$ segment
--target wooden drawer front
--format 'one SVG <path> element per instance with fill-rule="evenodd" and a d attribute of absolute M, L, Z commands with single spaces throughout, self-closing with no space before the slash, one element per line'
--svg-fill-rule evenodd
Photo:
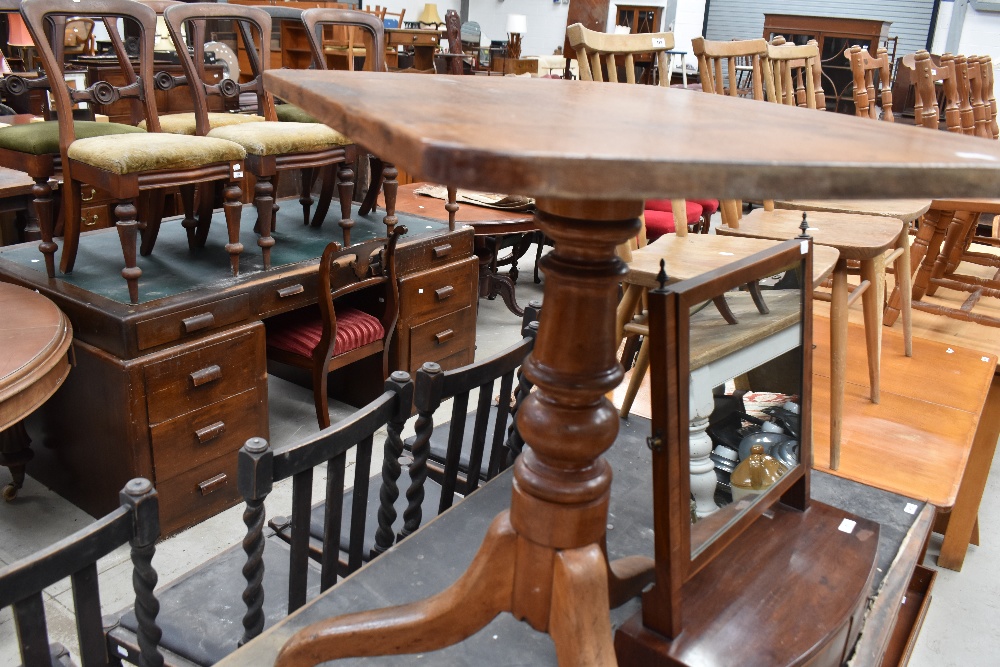
<path fill-rule="evenodd" d="M 106 228 L 110 226 L 110 217 L 108 205 L 104 204 L 81 208 L 80 228 L 82 232 L 92 231 Z"/>
<path fill-rule="evenodd" d="M 149 349 L 176 341 L 248 319 L 250 315 L 250 302 L 248 294 L 242 294 L 169 314 L 136 322 L 137 343 L 140 350 Z"/>
<path fill-rule="evenodd" d="M 410 363 L 411 369 L 419 368 L 422 363 L 429 361 L 439 362 L 474 345 L 476 320 L 474 307 L 467 307 L 460 310 L 429 321 L 411 328 L 410 333 Z"/>
<path fill-rule="evenodd" d="M 464 229 L 459 231 L 446 233 L 413 243 L 406 243 L 397 249 L 397 273 L 405 278 L 408 274 L 428 269 L 440 267 L 473 255 L 474 236 L 471 229 Z M 406 241 L 405 235 L 401 240 Z"/>
<path fill-rule="evenodd" d="M 478 260 L 473 256 L 464 261 L 453 264 L 443 269 L 410 276 L 400 280 L 400 318 L 418 324 L 452 311 L 470 303 L 475 298 L 473 294 L 473 278 L 478 267 Z"/>
<path fill-rule="evenodd" d="M 216 344 L 198 348 L 149 365 L 144 369 L 149 419 L 151 425 L 166 421 L 234 395 L 258 384 L 257 376 L 265 366 L 265 360 L 259 357 L 262 347 L 263 328 Z"/>
<path fill-rule="evenodd" d="M 159 498 L 161 532 L 166 535 L 194 524 L 235 504 L 241 499 L 237 486 L 237 451 L 232 452 L 163 481 L 157 480 L 155 484 Z"/>
<path fill-rule="evenodd" d="M 225 455 L 233 454 L 250 438 L 255 436 L 266 437 L 266 429 L 255 416 L 267 410 L 260 391 L 252 389 L 223 401 L 154 426 L 150 430 L 156 479 L 165 480 L 182 473 L 191 468 Z"/>
<path fill-rule="evenodd" d="M 262 317 L 269 316 L 297 309 L 316 302 L 318 285 L 318 275 L 314 273 L 310 275 L 301 275 L 293 279 L 265 286 L 259 294 L 258 314 Z"/>

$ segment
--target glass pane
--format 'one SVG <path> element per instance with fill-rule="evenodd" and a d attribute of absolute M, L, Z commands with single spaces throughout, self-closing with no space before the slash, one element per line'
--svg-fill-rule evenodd
<path fill-rule="evenodd" d="M 693 503 L 691 535 L 692 557 L 723 532 L 785 474 L 798 465 L 800 426 L 798 407 L 802 393 L 802 297 L 796 265 L 778 274 L 725 292 L 690 309 L 690 378 L 689 382 L 690 452 Z"/>

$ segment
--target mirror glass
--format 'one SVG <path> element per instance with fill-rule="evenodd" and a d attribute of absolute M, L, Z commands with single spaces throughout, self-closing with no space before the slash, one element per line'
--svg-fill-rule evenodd
<path fill-rule="evenodd" d="M 689 456 L 691 487 L 691 554 L 692 558 L 726 530 L 784 476 L 799 465 L 802 433 L 799 407 L 803 389 L 803 296 L 800 261 L 781 270 L 737 286 L 723 278 L 714 297 L 693 302 L 688 295 L 681 295 L 679 325 L 688 335 Z"/>

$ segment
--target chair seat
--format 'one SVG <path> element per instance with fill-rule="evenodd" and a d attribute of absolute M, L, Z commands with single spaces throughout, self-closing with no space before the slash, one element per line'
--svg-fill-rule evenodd
<path fill-rule="evenodd" d="M 809 226 L 809 234 L 816 244 L 836 248 L 843 258 L 860 260 L 873 259 L 896 245 L 904 224 L 901 220 L 879 216 L 872 216 L 823 212 L 808 212 L 807 219 Z M 715 231 L 720 235 L 782 240 L 792 239 L 802 233 L 799 228 L 802 218 L 802 211 L 755 209 L 740 220 L 738 229 L 721 226 Z"/>
<path fill-rule="evenodd" d="M 247 583 L 241 571 L 247 561 L 243 547 L 238 544 L 156 591 L 161 610 L 155 621 L 163 632 L 160 644 L 163 648 L 200 665 L 211 665 L 235 651 L 244 630 L 242 621 L 246 608 L 241 597 Z M 263 555 L 264 567 L 264 598 L 265 630 L 287 616 L 287 601 L 289 570 L 289 547 L 278 539 L 266 539 Z M 311 599 L 320 593 L 319 567 L 310 561 L 307 573 L 307 599 Z M 129 610 L 119 621 L 121 627 L 133 634 L 139 626 L 134 610 Z"/>
<path fill-rule="evenodd" d="M 0 148 L 35 155 L 57 154 L 60 150 L 59 139 L 59 129 L 57 120 L 15 125 L 0 128 Z M 128 125 L 114 123 L 87 121 L 74 121 L 75 134 L 78 140 L 104 136 L 140 133 L 145 135 L 145 130 Z"/>
<path fill-rule="evenodd" d="M 245 123 L 212 129 L 207 136 L 232 141 L 244 147 L 249 154 L 261 156 L 292 154 L 323 150 L 351 144 L 350 140 L 322 123 L 284 122 L 264 122 L 262 123 Z"/>
<path fill-rule="evenodd" d="M 140 130 L 141 136 L 135 134 L 112 136 L 100 136 L 76 140 L 69 146 L 68 155 L 70 159 L 119 175 L 174 169 L 186 169 L 227 162 L 244 160 L 247 152 L 238 144 L 220 139 L 160 133 L 147 133 Z"/>
<path fill-rule="evenodd" d="M 697 204 L 702 207 L 704 215 L 714 215 L 719 210 L 720 204 L 719 200 L 711 199 L 693 199 L 689 201 Z"/>
<path fill-rule="evenodd" d="M 172 134 L 196 135 L 196 117 L 194 112 L 181 113 L 161 115 L 159 117 L 161 132 Z M 258 115 L 226 113 L 218 112 L 208 112 L 208 118 L 210 129 L 232 125 L 251 122 L 264 122 L 265 118 Z M 142 120 L 138 126 L 142 128 L 146 128 L 146 121 Z"/>
<path fill-rule="evenodd" d="M 317 307 L 300 313 L 294 313 L 268 326 L 267 346 L 305 357 L 311 357 L 322 336 L 323 324 Z M 385 332 L 379 319 L 367 313 L 351 307 L 335 307 L 337 327 L 334 357 L 383 339 Z"/>
<path fill-rule="evenodd" d="M 322 122 L 295 105 L 284 103 L 286 104 L 275 104 L 275 110 L 278 121 L 283 122 L 318 123 Z"/>
<path fill-rule="evenodd" d="M 704 207 L 694 200 L 686 200 L 686 219 L 688 224 L 692 224 L 699 221 L 704 211 Z M 670 200 L 660 199 L 646 200 L 645 209 L 648 211 L 666 212 L 671 214 L 671 224 L 672 220 L 673 208 Z"/>

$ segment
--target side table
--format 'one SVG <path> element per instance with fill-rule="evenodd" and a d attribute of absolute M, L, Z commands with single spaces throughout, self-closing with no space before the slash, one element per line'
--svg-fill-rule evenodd
<path fill-rule="evenodd" d="M 68 351 L 72 338 L 72 329 L 68 319 L 50 300 L 34 291 L 7 283 L 0 283 L 0 311 L 7 314 L 0 323 L 0 346 L 5 352 L 0 358 L 0 464 L 9 468 L 13 479 L 3 490 L 3 498 L 8 501 L 13 499 L 23 484 L 26 464 L 32 457 L 28 438 L 21 421 L 48 399 L 64 381 L 70 369 Z"/>
<path fill-rule="evenodd" d="M 516 304 L 514 281 L 517 276 L 517 262 L 535 240 L 539 229 L 532 212 L 516 212 L 461 203 L 455 217 L 456 224 L 464 224 L 473 228 L 475 237 L 475 251 L 480 261 L 479 278 L 479 298 L 495 299 L 499 295 L 509 310 L 520 318 L 524 310 Z M 414 183 L 399 186 L 396 201 L 396 212 L 429 218 L 439 221 L 448 221 L 448 213 L 445 207 L 445 201 L 415 193 L 424 183 Z M 511 247 L 511 255 L 502 259 L 498 257 L 500 249 Z M 511 265 L 507 277 L 498 273 L 498 266 Z M 380 194 L 379 205 L 384 205 Z"/>

